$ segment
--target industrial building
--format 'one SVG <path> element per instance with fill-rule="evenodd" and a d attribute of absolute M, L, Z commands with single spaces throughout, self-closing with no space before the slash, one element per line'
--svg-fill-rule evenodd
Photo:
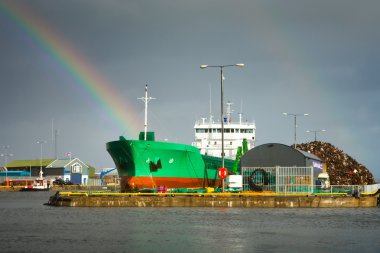
<path fill-rule="evenodd" d="M 243 182 L 245 190 L 268 190 L 276 192 L 312 192 L 316 179 L 323 169 L 322 160 L 313 154 L 299 150 L 283 144 L 275 143 L 268 143 L 256 147 L 250 150 L 242 156 L 240 163 L 241 167 L 241 172 L 243 176 Z"/>
<path fill-rule="evenodd" d="M 9 172 L 13 172 L 13 173 L 18 171 L 27 172 L 29 177 L 39 177 L 40 173 L 40 170 L 42 170 L 44 178 L 53 179 L 60 178 L 66 181 L 70 181 L 76 184 L 80 184 L 85 185 L 88 183 L 88 178 L 94 175 L 95 169 L 83 162 L 78 158 L 74 158 L 72 159 L 46 159 L 38 160 L 40 159 L 32 160 L 15 160 L 5 165 L 6 170 L 4 170 L 2 174 L 6 174 L 8 178 L 9 177 L 14 174 L 7 174 Z M 0 178 L 0 181 L 5 181 L 5 178 Z"/>

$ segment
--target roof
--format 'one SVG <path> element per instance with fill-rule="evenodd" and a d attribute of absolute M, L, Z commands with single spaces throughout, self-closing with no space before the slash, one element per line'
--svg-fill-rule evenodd
<path fill-rule="evenodd" d="M 72 163 L 76 163 L 77 162 L 81 163 L 89 167 L 91 167 L 86 164 L 87 163 L 83 163 L 79 158 L 70 159 L 67 158 L 63 159 L 59 159 L 55 160 L 51 163 L 47 165 L 47 168 L 61 168 L 66 167 Z"/>
<path fill-rule="evenodd" d="M 6 164 L 4 167 L 10 168 L 15 167 L 36 167 L 41 166 L 41 164 L 45 167 L 54 161 L 54 159 L 45 159 L 39 160 L 41 159 L 38 159 L 34 160 L 15 160 L 11 162 Z"/>
<path fill-rule="evenodd" d="M 310 153 L 299 150 L 287 145 L 279 143 L 268 143 L 257 146 L 250 150 L 242 156 L 241 161 L 241 167 L 267 167 L 280 166 L 285 167 L 292 166 L 296 166 L 300 167 L 309 166 L 315 161 L 322 162 L 320 158 Z"/>
<path fill-rule="evenodd" d="M 52 168 L 52 167 L 57 168 L 61 168 L 66 166 L 71 162 L 75 160 L 75 158 L 73 159 L 57 159 L 53 161 L 53 162 L 48 165 L 47 166 L 47 167 Z"/>
<path fill-rule="evenodd" d="M 35 160 L 15 160 L 11 162 L 4 165 L 2 170 L 6 170 L 4 169 L 7 168 L 12 171 L 12 168 L 25 168 L 36 167 L 40 167 L 40 161 L 41 160 L 37 159 Z M 62 168 L 65 166 L 64 165 L 68 164 L 70 159 L 42 159 L 42 165 L 43 167 L 52 168 Z M 83 163 L 79 158 L 74 158 L 76 159 L 72 159 L 72 161 L 79 161 L 85 165 L 89 168 L 89 175 L 93 176 L 94 174 L 95 168 L 87 163 Z M 53 164 L 54 162 L 54 166 L 49 166 Z"/>
<path fill-rule="evenodd" d="M 303 154 L 306 158 L 308 158 L 319 161 L 322 161 L 320 158 L 315 155 L 311 153 L 307 152 L 297 149 L 297 150 Z"/>

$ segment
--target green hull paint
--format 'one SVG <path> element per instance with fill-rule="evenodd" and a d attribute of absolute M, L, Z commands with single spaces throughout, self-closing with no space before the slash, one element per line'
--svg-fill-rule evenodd
<path fill-rule="evenodd" d="M 206 156 L 202 156 L 197 148 L 189 145 L 166 142 L 162 142 L 138 140 L 127 140 L 121 136 L 119 140 L 107 143 L 107 150 L 114 161 L 120 177 L 149 177 L 181 179 L 185 179 L 189 178 L 206 180 L 210 179 L 214 180 L 217 179 L 217 171 L 221 166 L 221 158 Z M 231 171 L 233 166 L 234 160 L 225 159 L 225 166 Z"/>

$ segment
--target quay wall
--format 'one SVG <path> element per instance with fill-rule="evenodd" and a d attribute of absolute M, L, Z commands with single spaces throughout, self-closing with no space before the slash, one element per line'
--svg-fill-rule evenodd
<path fill-rule="evenodd" d="M 347 208 L 370 207 L 376 207 L 379 199 L 375 196 L 361 197 L 340 197 L 332 196 L 328 197 L 324 196 L 287 197 L 282 196 L 278 197 L 274 196 L 206 196 L 203 195 L 199 196 L 90 196 L 65 196 L 57 194 L 50 198 L 49 204 L 55 206 L 80 207 L 226 207 L 267 208 Z"/>

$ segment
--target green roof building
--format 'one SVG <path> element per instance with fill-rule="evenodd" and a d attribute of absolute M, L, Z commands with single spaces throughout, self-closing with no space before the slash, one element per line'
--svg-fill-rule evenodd
<path fill-rule="evenodd" d="M 42 169 L 43 175 L 44 177 L 53 179 L 57 178 L 61 178 L 65 180 L 72 181 L 73 183 L 86 185 L 88 181 L 89 176 L 93 176 L 96 169 L 92 167 L 83 162 L 78 158 L 73 158 L 71 159 L 50 159 L 22 160 L 15 160 L 9 163 L 4 166 L 8 171 L 24 171 L 29 173 L 30 177 L 39 177 L 40 170 Z"/>

